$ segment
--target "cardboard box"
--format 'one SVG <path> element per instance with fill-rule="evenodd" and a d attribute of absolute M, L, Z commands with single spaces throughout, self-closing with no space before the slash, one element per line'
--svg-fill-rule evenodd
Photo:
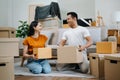
<path fill-rule="evenodd" d="M 116 53 L 117 51 L 117 43 L 115 42 L 97 42 L 96 45 L 96 52 L 100 54 L 107 54 Z"/>
<path fill-rule="evenodd" d="M 11 27 L 0 27 L 0 38 L 15 38 L 16 36 L 16 29 Z"/>
<path fill-rule="evenodd" d="M 55 59 L 57 58 L 57 47 L 59 46 L 55 45 L 47 45 L 45 46 L 52 49 L 52 58 Z"/>
<path fill-rule="evenodd" d="M 105 56 L 105 80 L 120 80 L 120 53 L 118 54 L 112 54 L 108 56 Z"/>
<path fill-rule="evenodd" d="M 57 62 L 60 63 L 79 63 L 83 62 L 83 57 L 82 52 L 79 52 L 77 48 L 72 46 L 66 46 L 62 47 L 58 47 L 57 50 Z"/>
<path fill-rule="evenodd" d="M 0 55 L 0 80 L 14 80 L 14 58 L 12 57 L 1 57 Z"/>
<path fill-rule="evenodd" d="M 117 39 L 117 44 L 120 45 L 120 36 L 118 36 Z"/>
<path fill-rule="evenodd" d="M 101 54 L 95 53 L 91 53 L 89 54 L 90 64 L 90 73 L 95 76 L 95 77 L 100 79 L 104 79 L 104 56 L 107 55 L 111 55 L 109 54 Z"/>
<path fill-rule="evenodd" d="M 52 49 L 50 48 L 34 48 L 33 50 L 33 54 L 37 57 L 36 58 L 40 59 L 51 58 L 52 58 Z"/>
<path fill-rule="evenodd" d="M 17 38 L 0 38 L 0 56 L 19 56 L 19 39 Z"/>

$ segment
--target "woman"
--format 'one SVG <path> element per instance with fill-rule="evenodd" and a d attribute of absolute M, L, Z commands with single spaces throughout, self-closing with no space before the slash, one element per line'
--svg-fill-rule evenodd
<path fill-rule="evenodd" d="M 32 22 L 31 23 L 29 27 L 29 31 L 27 39 L 26 37 L 25 40 L 23 42 L 24 48 L 23 52 L 23 56 L 26 58 L 28 58 L 27 65 L 28 68 L 32 73 L 36 74 L 43 73 L 50 73 L 51 72 L 51 68 L 50 65 L 46 59 L 36 59 L 34 55 L 33 54 L 33 48 L 41 48 L 45 47 L 45 44 L 48 38 L 44 35 L 40 34 L 41 29 L 42 31 L 42 26 L 40 22 L 34 21 Z"/>

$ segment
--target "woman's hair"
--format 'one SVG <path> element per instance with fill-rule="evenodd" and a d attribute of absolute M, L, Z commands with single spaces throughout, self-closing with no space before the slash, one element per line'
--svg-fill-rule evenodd
<path fill-rule="evenodd" d="M 71 15 L 74 19 L 74 16 L 78 21 L 78 16 L 76 12 L 68 12 L 67 15 Z"/>
<path fill-rule="evenodd" d="M 28 36 L 29 36 L 33 35 L 35 31 L 34 30 L 34 26 L 35 28 L 38 24 L 38 21 L 32 21 L 29 27 Z"/>

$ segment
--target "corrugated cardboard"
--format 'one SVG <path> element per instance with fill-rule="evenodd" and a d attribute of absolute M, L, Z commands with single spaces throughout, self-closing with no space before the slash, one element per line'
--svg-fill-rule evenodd
<path fill-rule="evenodd" d="M 52 58 L 52 49 L 50 48 L 33 48 L 33 53 L 36 57 L 37 58 L 39 59 Z"/>
<path fill-rule="evenodd" d="M 95 53 L 91 53 L 89 54 L 90 64 L 90 73 L 96 77 L 100 79 L 104 79 L 104 56 L 107 55 L 111 55 L 109 54 L 101 54 Z"/>
<path fill-rule="evenodd" d="M 11 27 L 0 27 L 0 38 L 15 38 L 16 36 L 16 29 Z"/>
<path fill-rule="evenodd" d="M 120 45 L 120 36 L 118 36 L 117 39 L 117 44 Z"/>
<path fill-rule="evenodd" d="M 0 57 L 0 80 L 14 80 L 14 58 L 12 57 Z"/>
<path fill-rule="evenodd" d="M 52 58 L 55 59 L 57 58 L 57 47 L 59 46 L 55 45 L 47 45 L 45 46 L 52 49 Z"/>
<path fill-rule="evenodd" d="M 105 80 L 120 80 L 120 53 L 118 54 L 114 54 L 107 56 L 105 56 Z"/>
<path fill-rule="evenodd" d="M 97 42 L 96 45 L 96 52 L 100 54 L 107 54 L 116 53 L 117 51 L 117 43 L 115 42 Z"/>
<path fill-rule="evenodd" d="M 66 46 L 62 47 L 58 47 L 57 50 L 57 62 L 60 63 L 79 63 L 83 62 L 83 57 L 82 52 L 79 52 L 77 48 L 72 46 Z"/>
<path fill-rule="evenodd" d="M 19 39 L 17 38 L 0 38 L 0 56 L 19 56 Z"/>

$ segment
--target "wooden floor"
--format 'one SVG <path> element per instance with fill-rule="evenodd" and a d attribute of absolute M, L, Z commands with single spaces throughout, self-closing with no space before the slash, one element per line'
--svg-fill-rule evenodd
<path fill-rule="evenodd" d="M 100 80 L 98 79 L 91 79 L 85 78 L 71 77 L 44 77 L 46 76 L 42 77 L 37 77 L 33 76 L 35 77 L 31 76 L 15 76 L 15 80 Z"/>

